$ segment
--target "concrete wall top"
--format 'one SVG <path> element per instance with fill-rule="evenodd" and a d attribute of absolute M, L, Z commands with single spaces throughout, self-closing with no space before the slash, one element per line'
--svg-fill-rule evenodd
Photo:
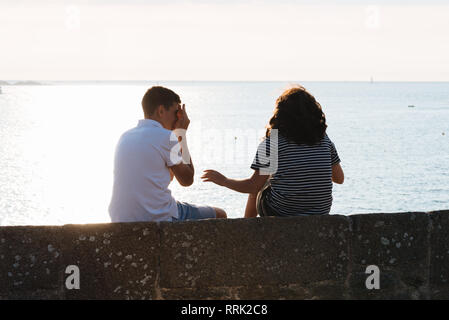
<path fill-rule="evenodd" d="M 346 216 L 338 215 L 283 218 L 217 219 L 199 221 L 151 223 L 117 223 L 84 225 L 0 227 L 0 299 L 430 299 L 449 298 L 449 215 L 449 211 L 366 214 Z M 366 281 L 369 274 L 364 272 L 370 264 L 379 267 L 380 289 L 367 289 Z M 76 266 L 80 273 L 80 289 L 68 289 L 67 282 L 72 274 L 66 272 L 68 266 Z"/>

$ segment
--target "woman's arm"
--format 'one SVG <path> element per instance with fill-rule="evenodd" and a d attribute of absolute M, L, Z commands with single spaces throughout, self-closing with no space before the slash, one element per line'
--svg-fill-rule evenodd
<path fill-rule="evenodd" d="M 338 184 L 343 184 L 344 180 L 344 173 L 342 168 L 341 167 L 340 163 L 339 163 L 332 166 L 332 181 Z"/>
<path fill-rule="evenodd" d="M 218 185 L 226 187 L 230 189 L 241 193 L 256 194 L 261 190 L 270 175 L 260 175 L 259 170 L 255 170 L 254 174 L 250 178 L 241 180 L 229 179 L 220 173 L 216 171 L 212 170 L 205 170 L 203 175 L 201 178 L 205 182 L 212 182 Z"/>

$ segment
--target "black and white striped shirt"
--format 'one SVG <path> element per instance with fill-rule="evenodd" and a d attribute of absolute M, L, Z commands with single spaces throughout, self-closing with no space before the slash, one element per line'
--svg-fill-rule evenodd
<path fill-rule="evenodd" d="M 303 144 L 299 145 L 278 134 L 277 159 L 270 157 L 270 144 L 273 139 L 272 152 L 275 145 L 275 136 L 268 137 L 260 144 L 251 168 L 257 170 L 266 168 L 274 163 L 277 168 L 272 172 L 269 181 L 272 186 L 266 196 L 266 202 L 279 216 L 314 215 L 329 214 L 332 203 L 332 166 L 340 162 L 335 146 L 326 133 L 322 140 L 313 146 Z M 266 159 L 270 159 L 270 165 Z"/>

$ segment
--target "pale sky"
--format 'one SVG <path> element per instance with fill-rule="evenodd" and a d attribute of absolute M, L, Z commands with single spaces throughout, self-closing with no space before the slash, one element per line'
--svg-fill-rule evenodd
<path fill-rule="evenodd" d="M 273 0 L 257 1 L 192 1 L 178 0 L 174 1 L 114 0 L 75 1 L 0 0 L 0 80 L 250 80 L 271 81 L 368 81 L 371 76 L 377 81 L 449 81 L 449 1 L 277 1 Z"/>

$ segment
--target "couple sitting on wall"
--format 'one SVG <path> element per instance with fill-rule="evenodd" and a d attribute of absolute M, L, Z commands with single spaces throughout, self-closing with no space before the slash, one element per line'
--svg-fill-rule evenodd
<path fill-rule="evenodd" d="M 206 182 L 212 182 L 239 192 L 249 194 L 244 217 L 315 215 L 329 214 L 332 202 L 332 182 L 343 184 L 344 176 L 336 148 L 325 132 L 327 127 L 325 117 L 320 105 L 304 88 L 300 86 L 286 90 L 277 100 L 274 113 L 269 122 L 264 141 L 260 143 L 251 167 L 255 171 L 251 177 L 243 180 L 230 179 L 215 170 L 205 170 L 201 178 Z M 194 166 L 188 150 L 186 133 L 190 122 L 184 105 L 177 94 L 171 90 L 160 86 L 154 86 L 147 91 L 142 100 L 144 119 L 140 120 L 136 127 L 125 132 L 120 138 L 115 152 L 113 193 L 109 211 L 112 222 L 167 221 L 197 220 L 211 218 L 228 218 L 224 209 L 208 206 L 200 206 L 175 200 L 168 187 L 174 176 L 182 186 L 190 186 L 194 179 Z"/>

